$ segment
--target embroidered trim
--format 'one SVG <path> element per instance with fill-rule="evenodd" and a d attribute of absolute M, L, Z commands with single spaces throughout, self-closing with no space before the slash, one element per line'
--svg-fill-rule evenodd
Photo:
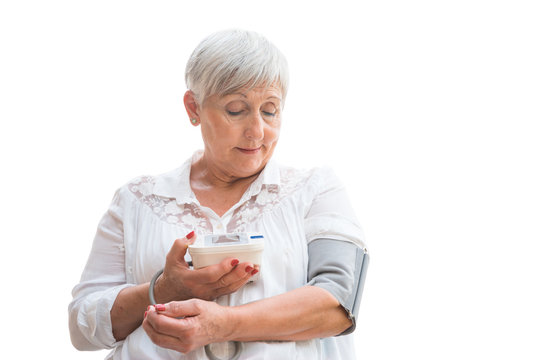
<path fill-rule="evenodd" d="M 173 198 L 166 198 L 153 194 L 153 187 L 155 184 L 155 177 L 144 176 L 136 179 L 128 184 L 128 189 L 144 204 L 149 207 L 156 216 L 170 224 L 180 225 L 189 229 L 197 229 L 197 232 L 208 233 L 212 233 L 212 226 L 209 220 L 196 204 L 191 203 L 179 205 Z"/>
<path fill-rule="evenodd" d="M 256 222 L 265 214 L 274 211 L 282 202 L 286 198 L 292 194 L 304 185 L 311 172 L 297 170 L 290 168 L 281 168 L 281 183 L 280 187 L 275 185 L 263 185 L 260 192 L 249 199 L 235 210 L 231 220 L 228 225 L 228 232 L 244 232 L 248 230 L 249 224 Z"/>
<path fill-rule="evenodd" d="M 281 186 L 264 184 L 258 193 L 246 200 L 235 210 L 228 225 L 227 232 L 244 232 L 248 230 L 248 226 L 257 221 L 265 214 L 275 210 L 284 200 L 303 186 L 305 186 L 314 171 L 304 171 L 291 168 L 281 168 Z M 167 198 L 153 194 L 153 188 L 155 184 L 155 178 L 150 176 L 142 176 L 129 183 L 128 188 L 142 203 L 149 207 L 156 216 L 170 224 L 180 225 L 186 228 L 193 229 L 203 233 L 212 233 L 213 229 L 210 221 L 198 205 L 193 203 L 179 204 L 172 198 Z"/>

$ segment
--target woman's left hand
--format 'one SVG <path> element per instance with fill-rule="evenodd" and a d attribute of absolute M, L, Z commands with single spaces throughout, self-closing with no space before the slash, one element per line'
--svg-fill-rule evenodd
<path fill-rule="evenodd" d="M 150 306 L 145 316 L 142 326 L 150 338 L 156 345 L 181 352 L 186 353 L 210 343 L 226 341 L 228 337 L 233 331 L 233 325 L 231 322 L 231 317 L 226 307 L 221 306 L 213 302 L 196 299 L 182 301 L 176 301 L 161 305 Z"/>

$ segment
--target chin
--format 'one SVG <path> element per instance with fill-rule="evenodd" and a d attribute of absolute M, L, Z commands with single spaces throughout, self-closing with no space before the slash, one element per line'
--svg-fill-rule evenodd
<path fill-rule="evenodd" d="M 241 162 L 238 163 L 236 167 L 238 171 L 238 173 L 241 173 L 242 177 L 246 177 L 251 176 L 259 172 L 260 172 L 267 162 L 268 159 L 252 159 L 252 160 Z"/>

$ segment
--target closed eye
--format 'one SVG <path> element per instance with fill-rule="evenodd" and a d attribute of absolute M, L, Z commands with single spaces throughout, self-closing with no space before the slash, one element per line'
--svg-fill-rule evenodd
<path fill-rule="evenodd" d="M 243 111 L 244 110 L 238 111 L 229 111 L 228 109 L 227 113 L 232 116 L 236 116 L 240 115 Z"/>
<path fill-rule="evenodd" d="M 263 111 L 263 115 L 264 114 L 268 116 L 274 116 L 277 114 L 275 113 Z"/>

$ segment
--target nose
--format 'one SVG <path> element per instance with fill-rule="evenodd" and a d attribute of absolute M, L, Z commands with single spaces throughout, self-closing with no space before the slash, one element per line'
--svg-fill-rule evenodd
<path fill-rule="evenodd" d="M 244 133 L 246 137 L 250 140 L 262 140 L 264 137 L 264 121 L 259 113 L 256 113 L 249 117 L 246 128 Z"/>

